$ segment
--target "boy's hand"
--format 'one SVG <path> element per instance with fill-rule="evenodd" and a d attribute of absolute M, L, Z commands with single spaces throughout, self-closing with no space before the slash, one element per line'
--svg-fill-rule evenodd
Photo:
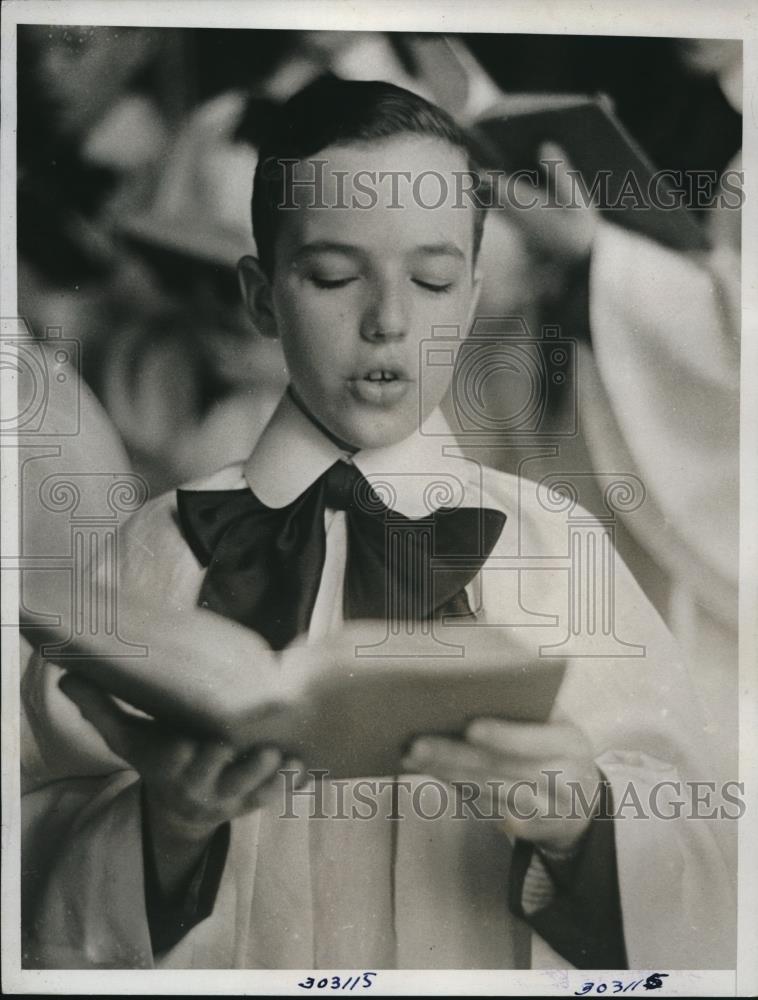
<path fill-rule="evenodd" d="M 583 201 L 580 190 L 572 182 L 572 166 L 564 150 L 555 143 L 546 142 L 540 146 L 539 155 L 541 162 L 552 162 L 551 185 L 547 191 L 524 177 L 501 179 L 504 187 L 500 201 L 508 215 L 520 228 L 530 250 L 560 266 L 570 267 L 588 258 L 593 244 L 599 216 L 595 198 L 589 205 Z"/>
<path fill-rule="evenodd" d="M 584 812 L 578 790 L 572 798 L 570 782 L 582 792 L 587 803 L 592 803 L 600 780 L 600 773 L 593 762 L 591 748 L 582 731 L 569 721 L 553 721 L 542 724 L 478 718 L 468 727 L 465 741 L 435 736 L 422 737 L 414 741 L 404 763 L 407 770 L 430 775 L 451 784 L 460 783 L 475 784 L 481 791 L 477 804 L 482 813 L 503 817 L 506 830 L 515 836 L 559 852 L 570 851 L 579 841 L 592 818 Z"/>
<path fill-rule="evenodd" d="M 150 719 L 132 715 L 120 709 L 109 695 L 81 678 L 67 673 L 60 681 L 61 689 L 77 706 L 85 719 L 96 728 L 110 748 L 138 772 L 144 783 L 153 840 L 180 843 L 205 843 L 220 825 L 271 801 L 283 793 L 283 776 L 276 773 L 282 768 L 303 771 L 297 761 L 283 761 L 281 753 L 273 748 L 242 751 L 214 740 L 195 740 L 172 733 Z"/>

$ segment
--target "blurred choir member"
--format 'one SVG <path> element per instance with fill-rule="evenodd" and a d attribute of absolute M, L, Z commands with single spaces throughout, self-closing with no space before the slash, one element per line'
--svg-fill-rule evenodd
<path fill-rule="evenodd" d="M 712 249 L 702 254 L 677 252 L 606 221 L 594 208 L 512 212 L 507 216 L 520 227 L 526 243 L 551 260 L 559 272 L 574 274 L 573 296 L 584 304 L 588 335 L 582 339 L 581 322 L 571 327 L 577 313 L 564 294 L 556 321 L 570 317 L 568 335 L 579 335 L 576 383 L 580 425 L 579 438 L 562 448 L 563 470 L 635 474 L 645 486 L 645 501 L 622 519 L 617 536 L 619 550 L 679 640 L 722 755 L 713 777 L 734 778 L 736 773 L 739 466 L 740 211 L 716 204 L 708 210 L 707 227 Z M 741 47 L 739 42 L 690 42 L 687 56 L 692 66 L 716 73 L 726 99 L 741 111 Z M 556 181 L 568 184 L 564 151 L 547 145 L 543 157 L 561 161 Z M 739 153 L 726 169 L 739 169 Z"/>

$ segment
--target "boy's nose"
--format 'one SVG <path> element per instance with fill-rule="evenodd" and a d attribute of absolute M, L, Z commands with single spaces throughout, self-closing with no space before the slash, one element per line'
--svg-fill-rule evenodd
<path fill-rule="evenodd" d="M 383 341 L 400 339 L 406 337 L 408 324 L 406 307 L 403 294 L 394 284 L 390 284 L 377 290 L 365 311 L 361 327 L 361 336 L 365 339 L 371 341 Z"/>

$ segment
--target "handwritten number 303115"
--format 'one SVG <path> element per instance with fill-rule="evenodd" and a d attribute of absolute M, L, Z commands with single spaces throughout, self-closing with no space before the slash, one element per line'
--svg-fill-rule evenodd
<path fill-rule="evenodd" d="M 651 974 L 644 979 L 634 980 L 625 983 L 620 980 L 614 980 L 610 982 L 611 992 L 615 993 L 635 991 L 640 986 L 646 990 L 652 990 L 659 989 L 664 985 L 662 981 L 669 974 L 656 972 Z M 584 996 L 592 992 L 599 994 L 605 993 L 608 989 L 609 984 L 603 981 L 587 981 L 583 985 L 581 990 L 575 991 L 574 996 Z"/>
<path fill-rule="evenodd" d="M 360 985 L 362 989 L 370 988 L 373 984 L 373 980 L 378 972 L 368 971 L 358 975 L 347 977 L 334 976 L 330 977 L 324 977 L 318 980 L 311 975 L 296 985 L 304 989 L 320 989 L 343 990 L 353 990 Z"/>

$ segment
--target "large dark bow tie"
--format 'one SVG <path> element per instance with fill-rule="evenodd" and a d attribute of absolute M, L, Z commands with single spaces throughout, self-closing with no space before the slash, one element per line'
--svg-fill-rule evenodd
<path fill-rule="evenodd" d="M 322 574 L 326 549 L 324 510 L 328 507 L 346 511 L 348 551 L 344 585 L 344 618 L 387 618 L 423 620 L 444 614 L 471 615 L 464 587 L 475 576 L 499 537 L 506 519 L 501 511 L 483 508 L 441 508 L 416 521 L 389 509 L 353 465 L 340 460 L 289 505 L 275 510 L 264 505 L 249 488 L 227 491 L 177 491 L 179 523 L 201 565 L 208 566 L 198 603 L 254 629 L 279 650 L 308 629 Z"/>

